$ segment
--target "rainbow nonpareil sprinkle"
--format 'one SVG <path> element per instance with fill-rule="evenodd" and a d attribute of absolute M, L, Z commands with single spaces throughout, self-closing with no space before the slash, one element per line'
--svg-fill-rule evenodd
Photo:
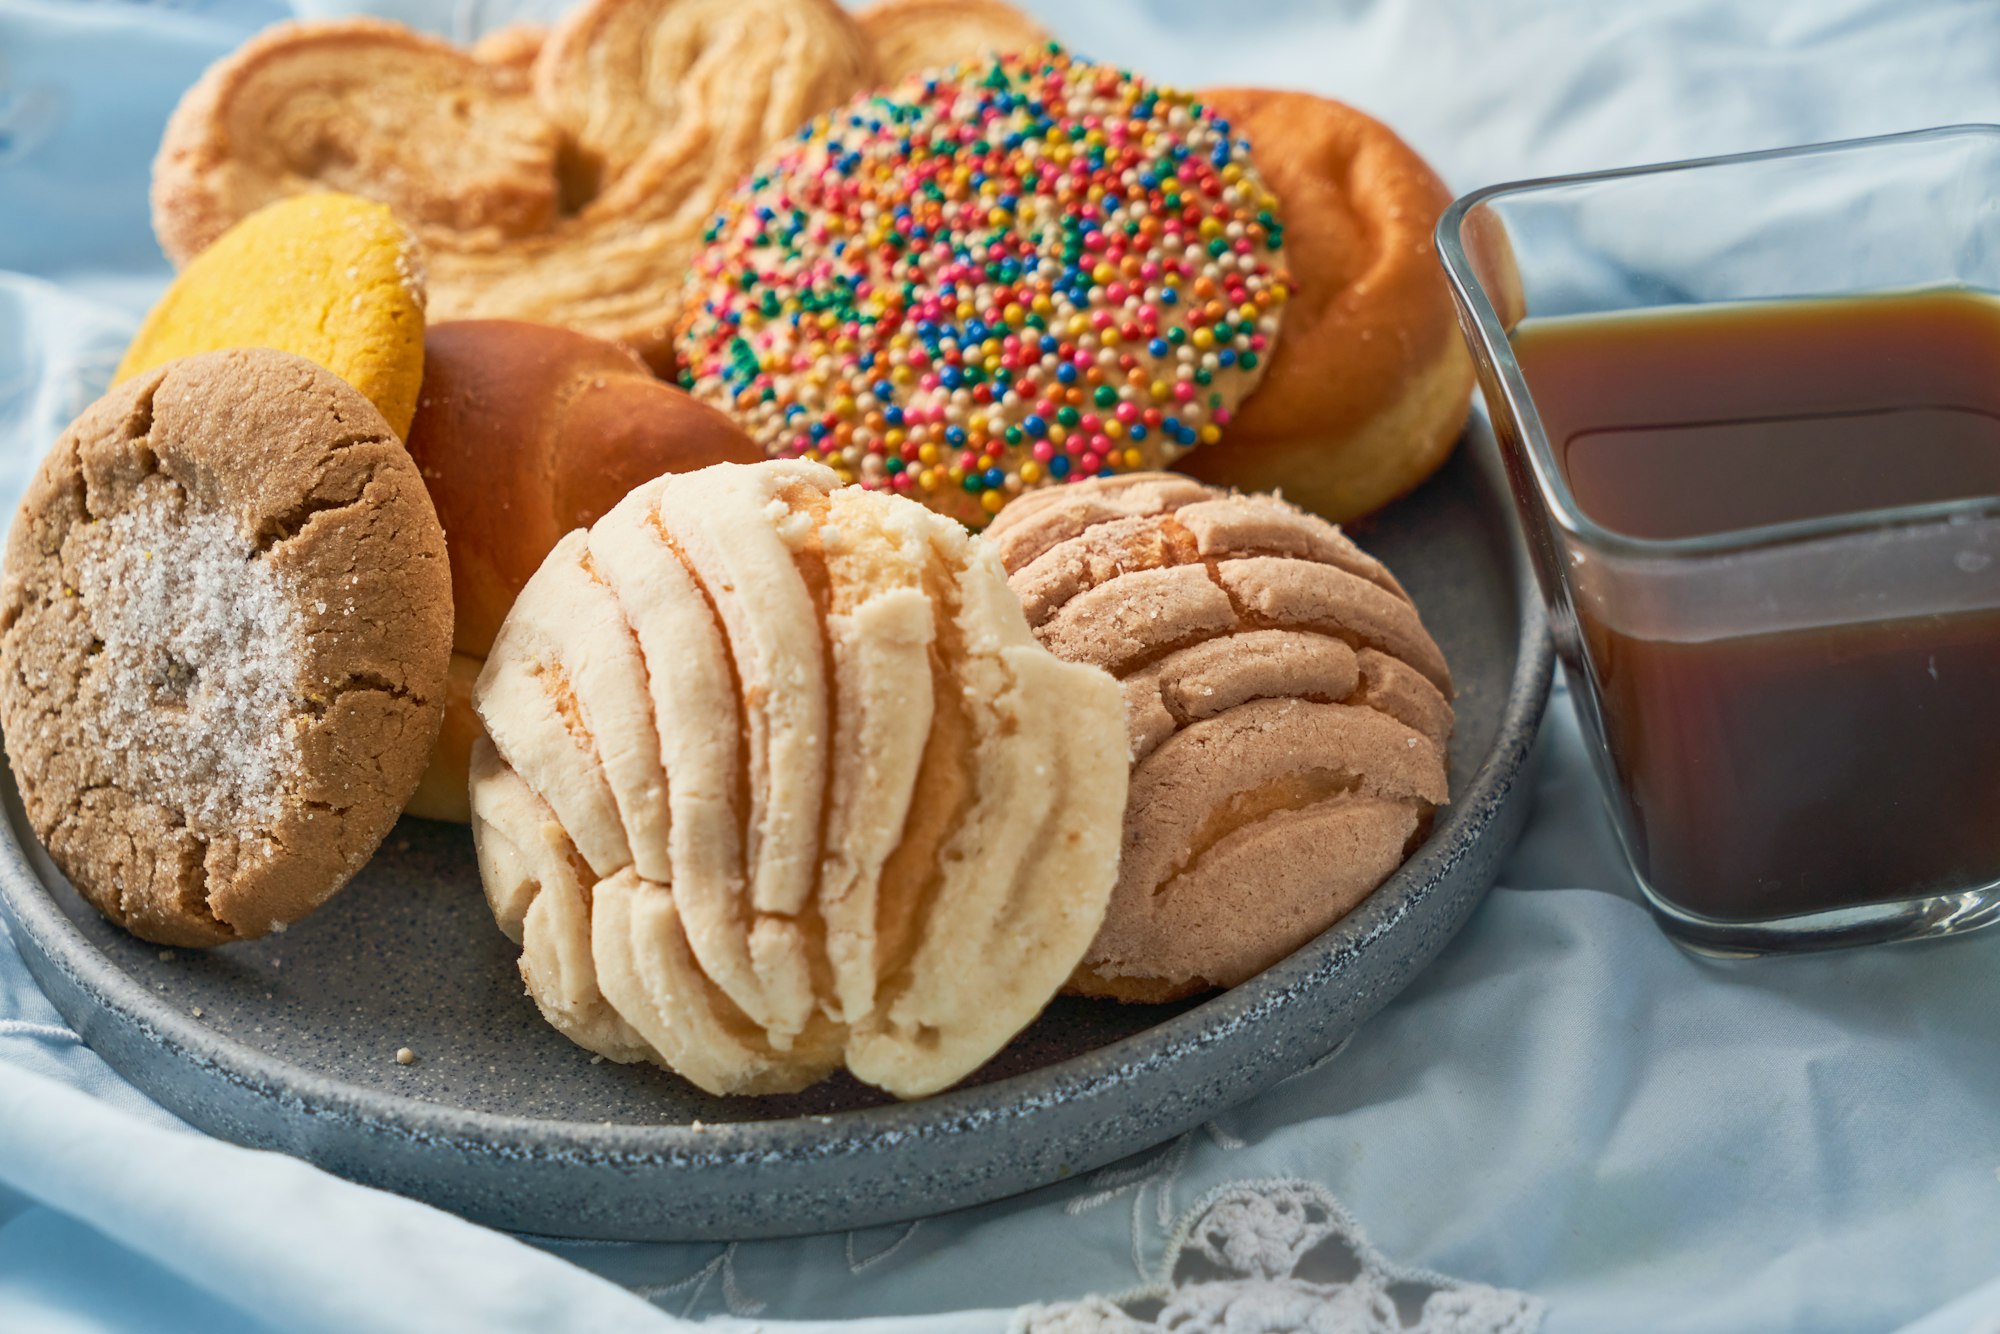
<path fill-rule="evenodd" d="M 849 482 L 899 491 L 977 527 L 1026 487 L 1159 467 L 1217 434 L 1262 372 L 1286 294 L 1275 200 L 1251 167 L 1246 145 L 1196 99 L 1051 49 L 1007 56 L 863 98 L 808 125 L 741 189 L 715 221 L 693 275 L 677 347 L 686 387 L 729 411 L 774 456 L 822 460 Z"/>

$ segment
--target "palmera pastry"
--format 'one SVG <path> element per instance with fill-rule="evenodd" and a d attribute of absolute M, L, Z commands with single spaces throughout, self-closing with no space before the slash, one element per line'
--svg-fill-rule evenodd
<path fill-rule="evenodd" d="M 564 533 L 596 522 L 634 486 L 666 473 L 691 471 L 719 462 L 755 463 L 762 453 L 723 415 L 654 377 L 633 353 L 603 340 L 552 326 L 497 320 L 449 322 L 432 326 L 426 336 L 426 375 L 408 444 L 436 505 L 450 552 L 455 628 L 446 716 L 433 762 L 409 804 L 410 813 L 431 818 L 468 821 L 467 768 L 471 745 L 480 730 L 469 700 L 474 680 L 514 599 Z"/>
<path fill-rule="evenodd" d="M 1047 43 L 1050 35 L 1030 17 L 1000 0 L 880 0 L 854 14 L 873 50 L 878 81 L 889 85 L 917 71 L 947 67 L 1005 50 L 1029 50 Z M 481 61 L 529 70 L 547 36 L 546 25 L 519 21 L 484 34 L 470 49 Z"/>
<path fill-rule="evenodd" d="M 279 24 L 212 67 L 181 101 L 168 125 L 153 174 L 153 224 L 169 257 L 184 264 L 238 219 L 280 196 L 331 187 L 379 199 L 416 230 L 429 256 L 433 318 L 505 317 L 564 325 L 630 344 L 663 370 L 682 277 L 715 205 L 773 142 L 874 82 L 873 56 L 857 26 L 832 0 L 585 0 L 555 24 L 528 67 L 486 60 L 398 25 L 365 19 Z"/>
<path fill-rule="evenodd" d="M 452 616 L 442 532 L 415 467 L 383 416 L 357 391 L 318 365 L 279 351 L 243 348 L 180 359 L 118 385 L 67 429 L 35 475 L 8 537 L 0 599 L 0 725 L 29 821 L 58 865 L 87 900 L 134 934 L 167 945 L 212 946 L 276 930 L 316 909 L 367 861 L 418 780 L 438 727 Z"/>
<path fill-rule="evenodd" d="M 1127 774 L 1118 686 L 1102 672 L 1062 662 L 1035 643 L 994 554 L 960 527 L 898 497 L 846 487 L 822 465 L 776 461 L 666 477 L 641 486 L 589 530 L 564 537 L 515 602 L 478 682 L 475 701 L 489 737 L 474 748 L 472 800 L 482 879 L 498 923 L 520 944 L 527 988 L 550 1022 L 578 1043 L 617 1060 L 656 1060 L 713 1093 L 795 1090 L 840 1067 L 903 1098 L 932 1093 L 972 1073 L 1044 1007 L 1095 936 L 1114 877 Z"/>
<path fill-rule="evenodd" d="M 1035 494 L 1008 508 L 989 530 L 1039 640 L 1061 657 L 1109 670 L 1123 682 L 1133 768 L 1119 879 L 1105 923 L 1070 985 L 1085 994 L 1154 1002 L 1241 982 L 1298 947 L 1352 909 L 1402 862 L 1447 796 L 1446 748 L 1453 721 L 1447 663 L 1396 579 L 1329 524 L 1271 496 L 1231 494 L 1170 473 L 1113 478 Z"/>
<path fill-rule="evenodd" d="M 1363 517 L 1412 489 L 1443 464 L 1464 427 L 1474 376 L 1435 251 L 1433 230 L 1452 193 L 1424 161 L 1387 127 L 1343 103 L 1303 93 L 1260 89 L 1216 89 L 1200 94 L 1207 106 L 1250 142 L 1250 157 L 1277 198 L 1287 229 L 1286 259 L 1294 282 L 1283 338 L 1259 387 L 1213 444 L 1187 459 L 1184 470 L 1204 480 L 1248 490 L 1273 490 L 1337 522 Z"/>
<path fill-rule="evenodd" d="M 685 385 L 734 415 L 771 454 L 828 462 L 844 480 L 905 494 L 968 524 L 982 524 L 1014 495 L 1042 484 L 1155 468 L 1216 435 L 1263 373 L 1286 293 L 1273 200 L 1240 146 L 1191 98 L 1054 50 L 1001 56 L 858 101 L 816 122 L 763 164 L 730 200 L 694 270 L 677 349 Z"/>
<path fill-rule="evenodd" d="M 882 84 L 893 84 L 919 72 L 940 72 L 956 65 L 979 62 L 1004 51 L 1030 52 L 1046 45 L 1051 36 L 1034 19 L 1001 0 L 877 0 L 855 14 L 873 47 Z"/>

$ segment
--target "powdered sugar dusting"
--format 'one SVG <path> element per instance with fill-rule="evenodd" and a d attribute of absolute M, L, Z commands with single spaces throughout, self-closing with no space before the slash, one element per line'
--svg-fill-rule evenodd
<path fill-rule="evenodd" d="M 261 560 L 229 517 L 193 508 L 171 484 L 148 488 L 134 508 L 88 527 L 76 577 L 93 632 L 102 645 L 91 678 L 99 743 L 122 761 L 160 804 L 181 811 L 197 830 L 251 829 L 271 821 L 280 809 L 286 778 L 298 761 L 296 702 L 306 636 L 303 614 L 279 572 Z"/>

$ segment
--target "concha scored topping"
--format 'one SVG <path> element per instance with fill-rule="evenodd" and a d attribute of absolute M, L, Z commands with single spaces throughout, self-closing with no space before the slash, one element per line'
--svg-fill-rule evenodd
<path fill-rule="evenodd" d="M 1100 924 L 1115 872 L 1127 777 L 1118 687 L 1104 673 L 1062 662 L 1035 644 L 995 557 L 960 527 L 903 498 L 846 488 L 823 465 L 776 461 L 667 476 L 640 487 L 594 527 L 565 537 L 524 590 L 500 633 L 474 694 L 487 734 L 472 759 L 472 808 L 482 876 L 498 924 L 520 943 L 527 988 L 550 1022 L 581 1045 L 618 1060 L 655 1060 L 713 1093 L 797 1090 L 840 1067 L 903 1098 L 932 1093 L 970 1074 L 1037 1014 L 1075 966 Z"/>
<path fill-rule="evenodd" d="M 1447 797 L 1446 749 L 1453 721 L 1446 661 L 1396 579 L 1332 525 L 1269 495 L 1230 493 L 1173 474 L 1153 473 L 1103 479 L 1022 497 L 988 529 L 1039 640 L 1062 658 L 1106 669 L 1123 683 L 1133 768 L 1119 877 L 1104 927 L 1071 983 L 1076 991 L 1131 1000 L 1160 1000 L 1239 983 L 1284 956 L 1348 912 L 1399 866 Z"/>

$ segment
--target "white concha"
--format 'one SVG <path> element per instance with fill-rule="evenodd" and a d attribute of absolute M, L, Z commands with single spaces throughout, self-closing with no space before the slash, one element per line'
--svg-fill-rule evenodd
<path fill-rule="evenodd" d="M 654 495 L 659 524 L 673 537 L 689 569 L 707 589 L 728 640 L 747 707 L 751 789 L 748 854 L 751 902 L 758 910 L 797 914 L 810 897 L 818 854 L 819 787 L 825 770 L 829 726 L 821 614 L 795 557 L 811 521 L 790 500 L 823 495 L 811 485 L 814 465 L 778 463 L 750 469 L 707 469 L 675 479 Z"/>
<path fill-rule="evenodd" d="M 590 911 L 581 859 L 548 805 L 502 760 L 484 737 L 475 743 L 470 768 L 471 795 L 479 823 L 475 830 L 483 879 L 503 865 L 502 892 L 488 891 L 501 924 L 522 945 L 521 970 L 529 994 L 551 1024 L 581 1046 L 621 1062 L 645 1059 L 647 1045 L 608 1002 L 601 991 L 590 939 Z M 488 847 L 499 833 L 499 847 Z"/>
<path fill-rule="evenodd" d="M 869 1015 L 876 1005 L 881 958 L 877 928 L 884 908 L 882 870 L 903 840 L 936 710 L 932 658 L 937 636 L 934 607 L 925 582 L 933 563 L 929 549 L 930 516 L 912 507 L 879 505 L 864 492 L 842 490 L 829 496 L 829 521 L 821 535 L 830 596 L 825 630 L 834 668 L 833 748 L 843 777 L 829 792 L 819 895 L 831 981 L 830 1015 L 844 1022 Z"/>
<path fill-rule="evenodd" d="M 752 968 L 743 917 L 746 911 L 742 804 L 748 783 L 743 764 L 743 707 L 723 631 L 704 591 L 672 547 L 658 520 L 657 496 L 670 479 L 663 477 L 636 489 L 588 532 L 588 545 L 595 566 L 612 587 L 636 639 L 646 668 L 654 717 L 706 718 L 711 725 L 657 729 L 664 769 L 675 776 L 669 786 L 671 887 L 679 922 L 705 972 L 752 1022 L 764 1028 L 798 1027 L 798 1020 L 781 1024 Z"/>
<path fill-rule="evenodd" d="M 1127 786 L 1101 777 L 1126 754 L 1122 696 L 1109 675 L 1060 661 L 1035 643 L 999 565 L 983 544 L 955 529 L 938 541 L 956 568 L 951 594 L 956 688 L 949 692 L 966 744 L 953 748 L 969 770 L 963 803 L 929 869 L 925 915 L 907 965 L 882 990 L 875 1015 L 857 1026 L 846 1062 L 858 1077 L 909 1098 L 940 1090 L 994 1055 L 1066 980 L 1062 960 L 1082 957 L 1102 922 L 1103 910 L 1075 890 L 1115 863 Z M 992 998 L 1010 992 L 1041 998 L 1027 1015 Z"/>
<path fill-rule="evenodd" d="M 591 632 L 590 616 L 570 617 L 575 572 L 584 546 L 580 532 L 561 540 L 518 597 L 514 614 L 505 621 L 474 689 L 486 735 L 549 807 L 592 871 L 602 876 L 631 861 L 630 844 L 607 773 L 598 754 L 595 729 L 582 707 L 575 637 Z"/>
<path fill-rule="evenodd" d="M 978 1068 L 1036 1016 L 1081 959 L 1101 921 L 1116 872 L 1127 771 L 1123 699 L 1108 674 L 1060 661 L 1037 644 L 994 555 L 957 525 L 897 496 L 847 488 L 819 464 L 777 462 L 664 477 L 637 489 L 587 534 L 574 534 L 554 551 L 510 614 L 474 698 L 492 740 L 474 769 L 474 828 L 495 919 L 524 941 L 523 969 L 538 1003 L 563 1030 L 620 1059 L 653 1059 L 714 1093 L 796 1090 L 841 1066 L 903 1098 L 944 1089 Z"/>
<path fill-rule="evenodd" d="M 773 1047 L 764 1031 L 744 1017 L 704 975 L 690 947 L 671 889 L 642 879 L 629 867 L 595 886 L 592 909 L 592 943 L 603 993 L 650 1046 L 648 1056 L 705 1089 L 749 1094 L 787 1092 L 807 1087 L 840 1065 L 839 1047 L 823 1042 L 814 1050 L 795 1043 L 785 1052 Z"/>

